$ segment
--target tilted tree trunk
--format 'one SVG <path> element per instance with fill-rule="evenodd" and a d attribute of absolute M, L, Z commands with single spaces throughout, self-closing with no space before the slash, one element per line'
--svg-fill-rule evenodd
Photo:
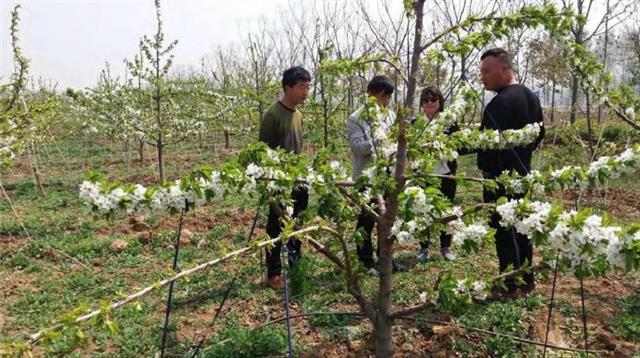
<path fill-rule="evenodd" d="M 392 192 L 388 192 L 386 203 L 380 206 L 380 220 L 378 224 L 379 270 L 379 285 L 375 317 L 370 317 L 373 325 L 375 344 L 375 357 L 392 357 L 394 352 L 394 344 L 392 336 L 393 319 L 391 315 L 392 302 L 391 295 L 392 286 L 393 248 L 395 238 L 391 236 L 391 228 L 396 217 L 399 205 L 398 196 L 404 189 L 407 160 L 407 154 L 406 123 L 405 118 L 398 118 L 399 128 L 395 173 L 396 187 Z M 417 85 L 417 75 L 421 53 L 421 48 L 423 24 L 423 13 L 425 0 L 418 0 L 413 3 L 415 14 L 415 27 L 413 49 L 410 66 L 410 75 L 408 79 L 407 90 L 404 105 L 406 109 L 412 109 Z"/>

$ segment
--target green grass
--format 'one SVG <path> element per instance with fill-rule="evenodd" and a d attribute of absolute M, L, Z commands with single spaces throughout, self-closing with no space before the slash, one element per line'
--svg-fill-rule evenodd
<path fill-rule="evenodd" d="M 626 297 L 618 304 L 619 309 L 617 313 L 614 325 L 616 331 L 619 332 L 622 337 L 628 340 L 636 342 L 640 342 L 640 294 L 637 293 Z"/>

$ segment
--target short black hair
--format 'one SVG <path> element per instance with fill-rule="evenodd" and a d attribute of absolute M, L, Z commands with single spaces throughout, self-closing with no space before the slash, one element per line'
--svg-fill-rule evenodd
<path fill-rule="evenodd" d="M 494 48 L 492 48 L 485 51 L 481 56 L 481 60 L 483 60 L 487 57 L 494 57 L 499 60 L 503 63 L 508 66 L 509 69 L 513 69 L 513 64 L 510 56 L 507 51 L 502 48 L 498 47 Z"/>
<path fill-rule="evenodd" d="M 283 89 L 287 86 L 292 87 L 301 82 L 311 82 L 311 75 L 307 70 L 300 66 L 294 66 L 284 71 L 282 79 L 282 83 Z"/>
<path fill-rule="evenodd" d="M 436 98 L 439 104 L 438 112 L 442 112 L 444 109 L 444 101 L 445 103 L 444 97 L 441 91 L 438 87 L 434 86 L 428 86 L 422 90 L 420 98 L 420 107 L 429 99 Z"/>
<path fill-rule="evenodd" d="M 381 93 L 385 95 L 391 95 L 394 91 L 394 85 L 390 78 L 384 75 L 375 75 L 370 81 L 367 86 L 367 92 L 376 95 Z"/>

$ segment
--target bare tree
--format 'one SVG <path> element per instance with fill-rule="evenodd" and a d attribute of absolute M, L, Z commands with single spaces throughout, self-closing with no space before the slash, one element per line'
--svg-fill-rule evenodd
<path fill-rule="evenodd" d="M 489 13 L 497 11 L 500 1 L 490 0 L 456 0 L 447 2 L 433 2 L 431 11 L 433 12 L 433 34 L 439 34 L 446 29 L 454 26 L 473 14 L 478 14 Z M 448 64 L 450 68 L 448 72 L 449 78 L 446 82 L 451 91 L 456 85 L 463 74 L 466 76 L 475 59 L 479 56 L 481 49 L 477 49 L 466 54 L 462 54 L 458 57 L 447 55 L 448 59 Z M 446 40 L 459 41 L 463 35 L 456 33 L 452 33 L 443 37 L 442 40 Z"/>
<path fill-rule="evenodd" d="M 395 12 L 388 1 L 378 0 L 375 4 L 375 12 L 367 6 L 366 2 L 359 0 L 358 3 L 360 12 L 369 31 L 364 36 L 363 41 L 374 43 L 373 52 L 384 53 L 395 60 L 395 65 L 390 74 L 395 83 L 396 90 L 394 94 L 395 103 L 399 102 L 399 94 L 404 93 L 405 97 L 402 101 L 406 101 L 406 83 L 402 80 L 408 78 L 412 39 L 413 20 L 409 17 L 407 17 L 405 12 Z M 374 37 L 372 42 L 368 37 L 369 33 Z"/>
<path fill-rule="evenodd" d="M 600 16 L 595 15 L 598 8 L 598 2 L 591 0 L 561 0 L 561 4 L 566 7 L 572 7 L 576 10 L 577 14 L 588 20 L 587 22 L 575 22 L 572 29 L 573 40 L 580 45 L 585 45 L 595 37 L 601 35 L 606 30 L 612 29 L 629 17 L 637 7 L 637 0 L 616 0 L 612 2 L 608 1 L 602 15 Z M 578 96 L 580 85 L 580 77 L 576 68 L 572 69 L 571 88 L 571 104 L 570 123 L 574 123 L 576 119 Z M 591 23 L 591 29 L 587 32 L 587 25 Z M 589 22 L 592 18 L 594 21 Z"/>
<path fill-rule="evenodd" d="M 551 106 L 550 121 L 554 122 L 554 118 L 556 99 L 556 90 L 558 86 L 565 86 L 569 84 L 569 66 L 562 43 L 557 39 L 548 35 L 543 35 L 528 42 L 526 55 L 531 59 L 531 72 L 533 77 L 541 82 L 540 87 L 546 87 L 551 83 Z"/>
<path fill-rule="evenodd" d="M 636 85 L 640 83 L 640 26 L 636 21 L 634 24 L 626 26 L 623 32 L 621 48 L 626 65 L 625 67 L 629 68 L 632 77 L 631 79 L 631 83 Z"/>

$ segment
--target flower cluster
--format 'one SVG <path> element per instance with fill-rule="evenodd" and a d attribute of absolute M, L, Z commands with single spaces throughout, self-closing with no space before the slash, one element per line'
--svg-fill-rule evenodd
<path fill-rule="evenodd" d="M 536 234 L 543 234 L 547 231 L 550 215 L 552 211 L 552 207 L 551 203 L 535 201 L 530 202 L 523 199 L 511 200 L 496 207 L 496 212 L 500 215 L 500 219 L 499 223 L 504 227 L 514 227 L 517 232 L 532 238 Z"/>
<path fill-rule="evenodd" d="M 490 230 L 486 224 L 480 221 L 477 221 L 467 224 L 460 219 L 449 223 L 448 231 L 452 233 L 452 243 L 457 246 L 464 247 L 468 246 L 477 247 L 481 246 L 486 240 L 490 232 Z"/>
<path fill-rule="evenodd" d="M 341 162 L 334 160 L 329 163 L 329 166 L 332 172 L 328 173 L 329 175 L 329 179 L 332 180 L 344 180 L 348 178 L 348 172 Z"/>
<path fill-rule="evenodd" d="M 118 211 L 129 212 L 146 211 L 175 212 L 208 202 L 221 199 L 228 191 L 237 191 L 249 195 L 258 193 L 273 198 L 279 195 L 287 195 L 294 183 L 306 186 L 312 190 L 324 187 L 329 183 L 336 181 L 343 181 L 349 179 L 348 170 L 339 161 L 330 161 L 315 168 L 306 166 L 305 162 L 290 161 L 286 154 L 279 155 L 277 151 L 272 150 L 261 144 L 239 155 L 245 159 L 245 167 L 232 160 L 226 163 L 219 172 L 204 168 L 169 184 L 147 187 L 139 185 L 124 185 L 100 183 L 96 177 L 80 184 L 80 199 L 99 214 L 114 214 Z M 291 168 L 297 174 L 287 174 Z"/>
<path fill-rule="evenodd" d="M 500 224 L 506 228 L 513 227 L 519 233 L 525 235 L 530 239 L 543 238 L 550 247 L 561 254 L 561 258 L 568 270 L 585 269 L 600 266 L 597 262 L 606 262 L 612 267 L 627 268 L 627 258 L 637 254 L 631 248 L 640 243 L 640 235 L 636 232 L 629 233 L 624 235 L 621 227 L 606 224 L 601 216 L 591 214 L 587 211 L 576 212 L 576 211 L 563 212 L 559 206 L 555 206 L 548 203 L 520 199 L 511 200 L 497 206 L 496 211 L 500 216 Z"/>
<path fill-rule="evenodd" d="M 396 143 L 389 138 L 389 131 L 395 120 L 395 114 L 387 108 L 382 108 L 375 103 L 370 103 L 368 107 L 368 113 L 369 123 L 372 133 L 372 137 L 375 147 L 374 157 L 376 154 L 380 154 L 385 158 L 390 158 L 396 150 Z"/>
<path fill-rule="evenodd" d="M 631 120 L 635 120 L 635 111 L 633 107 L 627 107 L 624 112 L 627 117 Z"/>
<path fill-rule="evenodd" d="M 249 192 L 255 191 L 257 185 L 257 181 L 261 179 L 265 179 L 267 193 L 273 194 L 284 191 L 284 186 L 278 184 L 279 180 L 288 178 L 287 176 L 282 170 L 271 167 L 261 167 L 254 163 L 250 163 L 245 170 L 245 175 L 248 180 L 243 189 Z"/>
<path fill-rule="evenodd" d="M 540 134 L 541 128 L 539 123 L 527 124 L 523 129 L 513 130 L 501 130 L 503 131 L 485 129 L 485 130 L 472 129 L 466 128 L 456 133 L 452 134 L 453 139 L 458 141 L 461 147 L 470 150 L 474 150 L 478 149 L 485 150 L 500 150 L 524 146 L 534 143 Z"/>
<path fill-rule="evenodd" d="M 487 298 L 488 290 L 487 286 L 484 281 L 474 281 L 468 278 L 466 279 L 458 279 L 456 286 L 453 290 L 453 293 L 459 296 L 471 295 L 474 299 L 482 301 Z"/>
<path fill-rule="evenodd" d="M 458 122 L 465 114 L 473 111 L 474 104 L 471 100 L 473 95 L 473 89 L 469 87 L 466 83 L 462 83 L 458 92 L 454 95 L 450 104 L 429 123 L 427 125 L 425 132 L 427 138 L 435 137 L 443 133 L 452 126 Z"/>
<path fill-rule="evenodd" d="M 80 199 L 102 214 L 111 212 L 120 206 L 121 200 L 127 196 L 123 189 L 117 188 L 107 193 L 103 193 L 98 184 L 87 181 L 84 181 L 80 186 L 80 190 L 79 195 Z"/>
<path fill-rule="evenodd" d="M 0 162 L 8 162 L 12 160 L 15 156 L 16 147 L 17 143 L 17 139 L 12 135 L 0 136 Z M 5 133 L 0 133 L 1 135 Z"/>
<path fill-rule="evenodd" d="M 448 205 L 446 200 L 437 189 L 430 188 L 424 189 L 417 186 L 408 186 L 399 197 L 400 205 L 400 213 L 396 219 L 391 229 L 391 235 L 395 236 L 398 241 L 411 241 L 419 234 L 429 229 L 436 219 L 442 216 L 446 211 Z"/>
<path fill-rule="evenodd" d="M 455 160 L 458 156 L 458 150 L 463 149 L 468 151 L 481 150 L 501 150 L 525 146 L 535 142 L 539 136 L 541 128 L 539 123 L 528 124 L 521 129 L 515 130 L 505 130 L 501 131 L 486 129 L 482 130 L 478 129 L 465 128 L 450 135 L 444 135 L 444 124 L 449 123 L 448 121 L 443 121 L 428 129 L 430 135 L 425 137 L 428 139 L 422 144 L 422 149 L 431 156 L 440 160 Z M 449 112 L 449 116 L 454 115 Z"/>
<path fill-rule="evenodd" d="M 593 263 L 597 260 L 609 256 L 615 260 L 617 254 L 609 245 L 614 244 L 618 241 L 617 235 L 623 230 L 620 227 L 603 225 L 602 217 L 595 215 L 591 215 L 585 218 L 581 218 L 575 210 L 561 215 L 556 226 L 549 234 L 549 243 L 551 247 L 560 251 L 563 257 L 569 260 L 569 268 L 579 268 Z"/>
<path fill-rule="evenodd" d="M 602 156 L 585 167 L 577 166 L 565 166 L 559 169 L 549 169 L 545 174 L 534 170 L 525 176 L 521 176 L 516 173 L 505 173 L 497 180 L 504 186 L 508 192 L 513 193 L 520 194 L 530 190 L 537 194 L 558 188 L 562 189 L 571 188 L 584 188 L 590 185 L 603 185 L 612 179 L 618 178 L 622 175 L 627 174 L 632 174 L 640 168 L 640 144 L 627 148 L 619 154 L 614 156 Z"/>
<path fill-rule="evenodd" d="M 640 233 L 640 229 L 617 237 L 613 237 L 609 243 L 606 254 L 608 263 L 613 267 L 619 268 L 625 270 L 631 269 L 634 264 L 633 259 L 635 257 L 636 265 L 640 258 Z M 632 261 L 628 259 L 632 257 Z"/>
<path fill-rule="evenodd" d="M 173 183 L 150 188 L 137 184 L 128 187 L 114 186 L 103 189 L 99 183 L 84 181 L 80 186 L 79 198 L 100 214 L 113 214 L 119 210 L 124 210 L 128 213 L 148 211 L 169 212 L 178 212 L 191 206 L 221 198 L 225 190 L 220 180 L 220 173 L 213 172 L 210 180 L 201 177 L 186 184 L 182 180 L 178 180 Z"/>

